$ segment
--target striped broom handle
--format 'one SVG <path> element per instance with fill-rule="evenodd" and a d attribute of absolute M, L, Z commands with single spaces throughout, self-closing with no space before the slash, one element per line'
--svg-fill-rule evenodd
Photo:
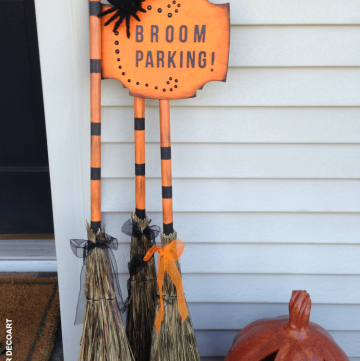
<path fill-rule="evenodd" d="M 170 105 L 169 100 L 159 100 L 160 110 L 160 135 L 161 157 L 162 190 L 163 223 L 163 231 L 165 235 L 169 235 L 173 233 L 173 213 L 172 190 L 172 179 L 171 156 L 171 144 L 170 121 Z"/>
<path fill-rule="evenodd" d="M 91 103 L 91 229 L 96 233 L 101 227 L 101 21 L 97 16 L 101 11 L 101 2 L 97 0 L 95 1 L 90 1 L 90 81 Z"/>
<path fill-rule="evenodd" d="M 138 218 L 143 220 L 146 216 L 145 211 L 145 147 L 145 98 L 134 97 L 134 118 L 135 152 L 135 202 L 136 206 L 135 209 L 135 213 Z"/>

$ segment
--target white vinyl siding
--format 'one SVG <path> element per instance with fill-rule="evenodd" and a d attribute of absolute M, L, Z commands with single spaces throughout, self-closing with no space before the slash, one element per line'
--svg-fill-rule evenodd
<path fill-rule="evenodd" d="M 231 16 L 231 46 L 227 82 L 207 83 L 194 99 L 171 101 L 172 150 L 173 162 L 174 227 L 186 245 L 181 261 L 185 291 L 203 361 L 222 360 L 239 330 L 256 319 L 286 314 L 292 289 L 307 289 L 313 301 L 311 320 L 325 327 L 353 361 L 360 361 L 360 32 L 360 1 L 354 0 L 232 0 L 230 4 Z M 89 43 L 88 2 L 63 0 L 59 6 L 43 0 L 36 0 L 36 7 L 48 142 L 65 361 L 77 360 L 82 327 L 73 325 L 79 288 L 78 277 L 82 264 L 71 252 L 69 238 L 85 238 L 84 220 L 89 219 L 90 169 Z M 122 224 L 129 218 L 134 206 L 133 99 L 118 81 L 104 80 L 102 84 L 102 212 L 106 231 L 120 240 L 120 249 L 116 253 L 123 293 L 126 297 L 127 263 L 129 257 L 129 238 L 121 233 Z M 146 100 L 146 171 L 147 211 L 154 224 L 162 225 L 158 101 Z"/>
<path fill-rule="evenodd" d="M 301 1 L 289 2 L 284 0 L 248 1 L 231 1 L 231 38 L 230 65 L 227 82 L 207 84 L 196 98 L 171 102 L 174 214 L 174 224 L 179 237 L 187 244 L 181 260 L 186 296 L 192 316 L 201 355 L 208 357 L 225 356 L 237 331 L 258 318 L 287 314 L 287 304 L 293 289 L 306 289 L 313 299 L 312 320 L 327 328 L 352 361 L 360 361 L 360 262 L 360 176 L 360 82 L 359 67 L 360 17 L 360 4 L 355 1 Z M 128 257 L 128 239 L 121 234 L 121 225 L 129 216 L 134 206 L 133 153 L 133 100 L 117 81 L 105 80 L 103 84 L 102 100 L 103 144 L 102 150 L 103 200 L 102 211 L 107 230 L 122 241 L 119 253 Z M 147 210 L 154 223 L 161 225 L 161 194 L 158 114 L 157 101 L 146 100 L 146 136 Z M 120 269 L 123 288 L 126 280 L 126 267 L 124 261 Z"/>
<path fill-rule="evenodd" d="M 181 261 L 185 291 L 196 333 L 200 354 L 204 357 L 224 357 L 239 329 L 256 319 L 287 314 L 287 305 L 293 289 L 306 289 L 312 297 L 312 320 L 327 328 L 352 361 L 360 360 L 360 184 L 360 47 L 360 5 L 358 1 L 337 1 L 237 0 L 231 2 L 231 45 L 227 83 L 209 83 L 192 99 L 171 101 L 174 214 L 174 226 L 186 246 Z M 129 256 L 129 240 L 121 234 L 121 226 L 134 207 L 133 100 L 119 82 L 107 80 L 102 83 L 102 133 L 103 218 L 109 232 L 120 239 L 119 259 Z M 146 100 L 146 197 L 148 214 L 155 224 L 161 225 L 161 194 L 158 108 L 156 100 Z M 120 268 L 122 284 L 125 290 L 126 267 L 123 261 Z"/>
<path fill-rule="evenodd" d="M 360 1 L 354 0 L 232 0 L 230 66 L 226 83 L 216 82 L 205 85 L 195 98 L 171 102 L 174 190 L 174 226 L 186 246 L 181 261 L 185 291 L 203 361 L 222 361 L 238 330 L 256 319 L 286 314 L 292 289 L 307 289 L 313 301 L 311 320 L 326 328 L 353 361 L 360 361 L 360 165 Z M 60 3 L 35 0 L 48 145 L 65 361 L 77 361 L 82 327 L 73 325 L 79 289 L 78 277 L 83 263 L 71 253 L 69 238 L 86 238 L 84 223 L 90 212 L 90 123 L 89 28 L 88 5 L 87 1 L 65 0 Z M 102 83 L 102 131 L 103 219 L 108 233 L 119 238 L 120 245 L 117 257 L 123 291 L 126 296 L 127 262 L 129 258 L 129 239 L 120 232 L 134 207 L 133 99 L 119 82 L 105 79 Z M 146 100 L 146 119 L 147 211 L 154 224 L 162 225 L 158 101 Z M 42 243 L 36 243 L 28 256 L 39 262 L 35 249 L 45 250 Z M 54 262 L 52 252 L 43 261 L 45 268 L 52 267 L 44 262 Z"/>

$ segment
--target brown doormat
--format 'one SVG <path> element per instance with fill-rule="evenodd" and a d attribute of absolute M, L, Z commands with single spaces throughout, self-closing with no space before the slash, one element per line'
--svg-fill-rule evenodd
<path fill-rule="evenodd" d="M 0 355 L 0 361 L 31 361 L 47 361 L 49 358 L 54 347 L 55 333 L 59 326 L 60 318 L 58 287 L 57 278 L 0 278 L 0 342 L 4 345 L 12 343 L 12 350 Z M 2 348 L 0 344 L 0 353 Z"/>

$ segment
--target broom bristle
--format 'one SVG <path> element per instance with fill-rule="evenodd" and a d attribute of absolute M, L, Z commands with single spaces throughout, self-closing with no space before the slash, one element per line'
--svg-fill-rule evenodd
<path fill-rule="evenodd" d="M 176 289 L 169 276 L 166 272 L 165 274 L 163 289 L 164 309 L 164 317 L 162 321 L 159 334 L 153 324 L 152 333 L 151 361 L 200 361 L 200 357 L 198 351 L 193 326 L 189 315 L 183 323 L 178 309 Z M 176 231 L 168 237 L 161 233 L 161 242 L 163 247 L 177 238 Z M 156 315 L 160 306 L 159 295 L 157 295 Z M 176 261 L 177 266 L 181 275 L 180 265 L 178 261 Z"/>
<path fill-rule="evenodd" d="M 95 248 L 88 254 L 86 266 L 85 289 L 85 293 L 88 298 L 85 309 L 83 332 L 80 351 L 78 361 L 130 361 L 134 360 L 130 346 L 126 336 L 119 308 L 116 300 L 113 276 L 109 258 L 108 249 Z"/>
<path fill-rule="evenodd" d="M 149 361 L 150 357 L 152 328 L 155 320 L 155 312 L 157 293 L 157 282 L 154 258 L 145 263 L 143 268 L 136 274 L 131 277 L 131 283 L 132 297 L 128 306 L 127 315 L 126 331 L 133 354 L 136 361 Z M 131 259 L 137 256 L 143 258 L 148 250 L 152 246 L 150 241 L 143 234 L 142 238 L 143 246 L 139 246 L 137 237 L 131 237 L 131 249 L 130 253 Z M 138 219 L 133 212 L 132 219 L 143 231 L 149 224 L 147 216 L 144 220 Z"/>

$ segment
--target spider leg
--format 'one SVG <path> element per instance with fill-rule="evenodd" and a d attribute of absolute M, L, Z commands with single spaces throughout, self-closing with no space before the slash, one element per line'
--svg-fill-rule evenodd
<path fill-rule="evenodd" d="M 115 24 L 113 31 L 113 32 L 117 31 L 118 27 L 120 26 L 123 21 L 125 17 L 124 15 L 121 15 L 119 19 Z"/>
<path fill-rule="evenodd" d="M 117 7 L 115 7 L 115 6 L 97 15 L 99 18 L 111 13 L 117 10 L 118 10 Z"/>
<path fill-rule="evenodd" d="M 119 16 L 120 16 L 120 12 L 119 10 L 115 13 L 116 14 L 112 16 L 104 25 L 106 26 L 108 25 Z"/>
<path fill-rule="evenodd" d="M 140 19 L 137 14 L 133 14 L 134 18 L 138 21 L 140 21 Z"/>
<path fill-rule="evenodd" d="M 146 13 L 146 10 L 142 8 L 137 9 L 141 12 Z"/>
<path fill-rule="evenodd" d="M 126 23 L 127 33 L 127 37 L 130 38 L 130 15 L 126 15 Z"/>

